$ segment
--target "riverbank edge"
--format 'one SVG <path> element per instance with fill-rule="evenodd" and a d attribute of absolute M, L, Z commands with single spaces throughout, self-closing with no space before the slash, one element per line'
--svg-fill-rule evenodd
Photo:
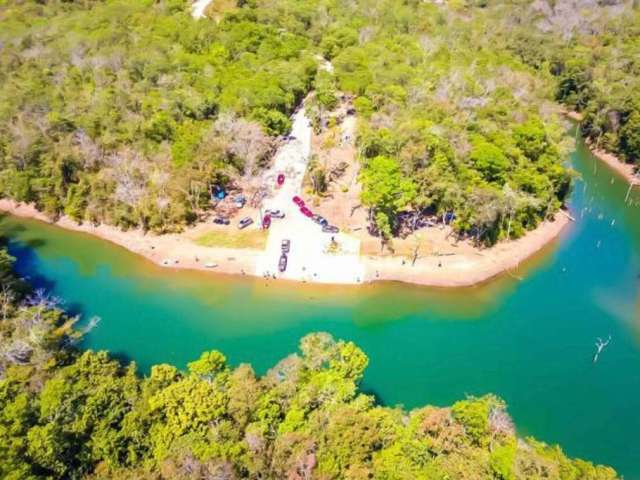
<path fill-rule="evenodd" d="M 624 178 L 629 184 L 635 186 L 640 185 L 640 176 L 634 172 L 635 167 L 631 164 L 624 162 L 615 155 L 603 149 L 597 149 L 591 145 L 589 139 L 585 138 L 585 144 L 588 148 L 591 154 L 596 158 L 607 165 L 618 174 Z M 565 115 L 572 120 L 580 123 L 584 118 L 581 113 L 574 111 L 565 111 Z"/>
<path fill-rule="evenodd" d="M 452 257 L 433 255 L 429 257 L 429 261 L 420 265 L 412 266 L 392 257 L 363 257 L 367 272 L 366 281 L 393 281 L 440 288 L 459 288 L 476 286 L 490 281 L 519 268 L 522 264 L 553 243 L 565 232 L 572 221 L 569 214 L 561 210 L 553 220 L 546 220 L 535 229 L 526 233 L 524 237 L 506 242 L 501 242 L 487 249 L 477 249 L 473 261 L 453 261 L 453 265 L 448 265 Z"/>
<path fill-rule="evenodd" d="M 565 211 L 558 213 L 553 221 L 546 221 L 520 239 L 500 243 L 490 248 L 477 251 L 474 259 L 464 258 L 451 261 L 451 257 L 433 255 L 413 266 L 397 257 L 383 257 L 361 256 L 366 272 L 363 282 L 394 281 L 425 286 L 449 288 L 469 287 L 484 283 L 514 269 L 558 238 L 571 221 Z M 97 226 L 86 223 L 80 224 L 65 216 L 53 222 L 43 213 L 37 210 L 34 205 L 26 204 L 5 198 L 0 200 L 0 210 L 14 216 L 41 221 L 68 230 L 92 235 L 126 249 L 160 266 L 179 269 L 188 269 L 235 275 L 255 275 L 255 265 L 261 250 L 203 247 L 192 243 L 185 234 L 156 235 L 138 230 L 123 231 L 116 227 L 102 224 Z M 206 267 L 215 262 L 215 268 Z"/>

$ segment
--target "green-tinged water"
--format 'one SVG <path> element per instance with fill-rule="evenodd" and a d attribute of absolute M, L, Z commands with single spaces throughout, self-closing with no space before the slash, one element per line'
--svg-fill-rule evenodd
<path fill-rule="evenodd" d="M 447 405 L 469 394 L 496 393 L 507 401 L 521 435 L 531 435 L 551 443 L 560 443 L 568 454 L 612 465 L 629 479 L 640 479 L 640 334 L 640 207 L 623 204 L 627 187 L 619 178 L 612 184 L 612 174 L 592 159 L 581 146 L 572 160 L 585 181 L 577 181 L 571 207 L 578 221 L 562 239 L 519 270 L 522 282 L 509 275 L 482 287 L 460 290 L 437 290 L 398 284 L 385 284 L 356 287 L 322 287 L 163 269 L 105 242 L 37 222 L 5 217 L 0 224 L 0 232 L 10 239 L 11 252 L 18 257 L 18 271 L 67 300 L 67 309 L 81 314 L 84 322 L 94 315 L 102 320 L 84 341 L 87 348 L 107 349 L 120 357 L 135 360 L 144 372 L 154 363 L 167 362 L 183 366 L 205 349 L 220 349 L 235 364 L 248 361 L 260 373 L 297 348 L 298 339 L 312 331 L 325 331 L 357 343 L 371 357 L 363 388 L 388 405 L 403 404 L 408 408 L 426 404 Z M 592 361 L 596 337 L 613 337 L 595 365 Z"/>

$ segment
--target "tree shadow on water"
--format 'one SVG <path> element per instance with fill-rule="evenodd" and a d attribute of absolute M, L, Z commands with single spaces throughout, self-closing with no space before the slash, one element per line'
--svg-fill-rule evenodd
<path fill-rule="evenodd" d="M 124 352 L 120 351 L 109 351 L 109 356 L 118 361 L 121 365 L 126 366 L 130 365 L 135 362 L 132 357 L 128 354 Z M 139 375 L 147 373 L 140 370 L 140 365 L 135 364 L 136 368 L 136 373 Z"/>
<path fill-rule="evenodd" d="M 8 241 L 6 245 L 9 253 L 15 258 L 14 269 L 18 275 L 25 278 L 33 289 L 43 289 L 48 292 L 53 292 L 56 285 L 55 281 L 43 275 L 39 270 L 39 264 L 37 256 L 32 245 L 34 241 L 26 242 Z"/>
<path fill-rule="evenodd" d="M 1 235 L 4 237 L 11 237 L 16 235 L 26 230 L 25 226 L 19 224 L 15 224 L 5 225 L 4 222 L 4 216 L 0 214 L 0 221 Z"/>
<path fill-rule="evenodd" d="M 86 316 L 86 311 L 83 305 L 77 302 L 72 303 L 65 303 L 61 306 L 68 315 L 72 317 L 79 317 L 79 324 L 84 325 L 91 319 Z"/>
<path fill-rule="evenodd" d="M 45 246 L 47 243 L 47 241 L 43 239 L 38 238 L 36 239 L 31 239 L 23 241 L 26 247 L 33 249 L 41 248 Z"/>
<path fill-rule="evenodd" d="M 384 405 L 383 400 L 379 393 L 372 387 L 364 382 L 360 384 L 359 389 L 360 392 L 365 395 L 371 396 L 375 399 L 374 400 L 377 405 Z"/>

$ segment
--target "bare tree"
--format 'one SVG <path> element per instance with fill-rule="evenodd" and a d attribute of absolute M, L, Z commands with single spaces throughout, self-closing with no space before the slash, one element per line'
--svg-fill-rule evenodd
<path fill-rule="evenodd" d="M 213 128 L 220 135 L 224 136 L 226 140 L 226 147 L 227 153 L 244 160 L 244 176 L 249 177 L 253 175 L 258 164 L 267 154 L 271 148 L 271 141 L 258 123 L 245 120 L 230 114 L 222 114 L 216 121 Z"/>
<path fill-rule="evenodd" d="M 3 284 L 0 293 L 0 308 L 2 311 L 2 317 L 4 321 L 6 321 L 10 310 L 12 306 L 15 299 L 15 294 L 11 288 L 9 284 Z"/>
<path fill-rule="evenodd" d="M 593 358 L 593 363 L 597 362 L 600 354 L 606 346 L 610 343 L 611 339 L 611 335 L 609 335 L 608 339 L 605 341 L 598 337 L 595 343 L 596 348 L 596 352 Z"/>
<path fill-rule="evenodd" d="M 98 165 L 103 156 L 102 150 L 84 130 L 80 129 L 74 133 L 73 139 L 80 153 L 84 168 L 87 169 L 93 168 Z"/>
<path fill-rule="evenodd" d="M 3 349 L 3 356 L 10 364 L 14 364 L 23 365 L 28 363 L 33 353 L 33 348 L 22 340 L 16 340 L 11 344 Z"/>
<path fill-rule="evenodd" d="M 423 239 L 422 235 L 416 233 L 415 235 L 414 233 L 414 238 L 415 242 L 413 247 L 412 262 L 412 266 L 415 266 L 416 261 L 418 260 Z"/>
<path fill-rule="evenodd" d="M 25 300 L 25 305 L 31 307 L 39 307 L 41 310 L 52 309 L 57 307 L 63 303 L 63 301 L 60 297 L 52 295 L 42 288 L 40 288 L 35 290 L 32 294 L 28 295 Z"/>

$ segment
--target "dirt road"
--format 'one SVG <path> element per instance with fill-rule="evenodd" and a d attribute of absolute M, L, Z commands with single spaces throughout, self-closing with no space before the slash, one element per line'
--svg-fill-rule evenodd
<path fill-rule="evenodd" d="M 323 283 L 358 283 L 364 280 L 365 276 L 364 266 L 359 256 L 360 244 L 358 239 L 347 235 L 323 233 L 321 227 L 310 219 L 304 216 L 293 202 L 291 197 L 301 194 L 303 180 L 311 154 L 311 126 L 303 107 L 295 114 L 290 139 L 277 154 L 272 167 L 263 177 L 264 184 L 270 189 L 270 193 L 263 203 L 263 209 L 279 210 L 285 214 L 285 219 L 274 219 L 271 226 L 266 248 L 263 254 L 259 256 L 256 267 L 256 275 L 275 275 L 280 278 Z M 285 238 L 291 241 L 291 250 L 288 256 L 287 270 L 283 273 L 278 272 L 278 263 L 281 253 L 281 243 Z M 279 173 L 286 175 L 283 187 L 276 188 L 276 180 Z M 333 239 L 338 248 L 330 248 Z"/>

